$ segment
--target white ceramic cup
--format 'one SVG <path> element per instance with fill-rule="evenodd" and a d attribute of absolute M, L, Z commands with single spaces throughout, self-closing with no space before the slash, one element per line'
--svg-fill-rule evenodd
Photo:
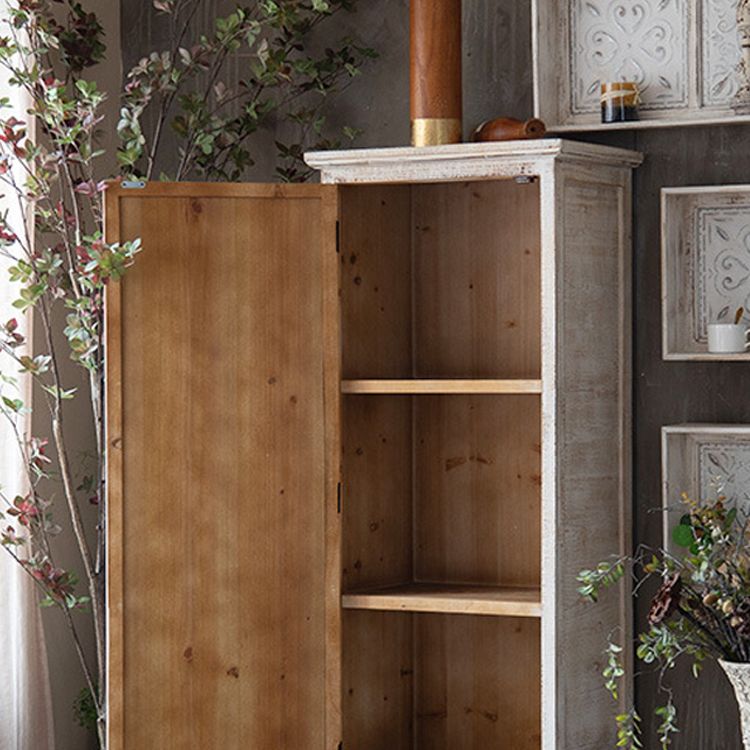
<path fill-rule="evenodd" d="M 747 337 L 750 337 L 750 329 L 743 323 L 738 324 L 726 323 L 715 323 L 708 325 L 708 348 L 710 353 L 738 353 L 747 351 L 750 347 L 750 342 Z"/>

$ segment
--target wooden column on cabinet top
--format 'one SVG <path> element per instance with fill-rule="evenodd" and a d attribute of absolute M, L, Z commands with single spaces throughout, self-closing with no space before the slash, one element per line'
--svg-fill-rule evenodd
<path fill-rule="evenodd" d="M 460 142 L 462 138 L 462 67 L 461 0 L 411 0 L 410 22 L 411 50 L 411 98 L 412 144 L 416 146 L 425 146 Z"/>

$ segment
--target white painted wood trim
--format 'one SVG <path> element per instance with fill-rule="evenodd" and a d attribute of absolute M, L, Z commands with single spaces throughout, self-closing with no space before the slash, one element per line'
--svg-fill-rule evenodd
<path fill-rule="evenodd" d="M 548 126 L 548 134 L 559 134 L 583 132 L 600 132 L 630 130 L 639 130 L 660 129 L 682 127 L 707 127 L 725 125 L 738 125 L 750 123 L 750 116 L 739 116 L 730 111 L 723 116 L 690 117 L 682 119 L 676 118 L 665 119 L 661 118 L 646 118 L 636 121 L 617 123 L 604 123 L 595 120 L 583 121 L 571 124 L 554 124 Z"/>
<path fill-rule="evenodd" d="M 542 346 L 542 540 L 558 539 L 558 499 L 561 489 L 557 465 L 557 345 L 558 307 L 556 266 L 558 238 L 562 238 L 562 216 L 557 213 L 557 179 L 555 167 L 551 165 L 540 178 L 541 246 Z M 542 685 L 542 750 L 558 750 L 558 725 L 561 721 L 558 709 L 558 672 L 557 667 L 558 639 L 557 597 L 558 585 L 557 545 L 542 543 L 542 586 L 541 663 Z"/>
<path fill-rule="evenodd" d="M 750 192 L 750 184 L 744 183 L 740 184 L 733 184 L 713 185 L 709 186 L 703 185 L 675 187 L 664 187 L 661 192 L 663 196 L 680 195 L 719 194 L 739 192 Z"/>
<path fill-rule="evenodd" d="M 546 159 L 572 160 L 601 165 L 632 168 L 642 164 L 643 154 L 629 150 L 554 138 L 490 143 L 471 143 L 421 148 L 407 147 L 317 152 L 310 152 L 305 155 L 306 164 L 321 171 L 323 182 L 358 183 L 373 181 L 404 182 L 418 180 L 448 180 L 459 179 L 463 176 L 479 178 L 508 177 L 537 174 L 540 163 Z"/>
<path fill-rule="evenodd" d="M 662 431 L 663 435 L 678 434 L 702 434 L 729 437 L 737 435 L 750 437 L 750 424 L 715 423 L 682 423 L 682 424 L 663 426 Z"/>

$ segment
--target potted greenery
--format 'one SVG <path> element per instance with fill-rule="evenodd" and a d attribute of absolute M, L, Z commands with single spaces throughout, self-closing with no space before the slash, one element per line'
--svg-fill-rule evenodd
<path fill-rule="evenodd" d="M 602 590 L 618 583 L 631 569 L 635 580 L 635 595 L 649 578 L 660 578 L 660 584 L 652 600 L 647 629 L 638 635 L 637 658 L 648 665 L 656 665 L 661 679 L 680 660 L 690 660 L 696 678 L 707 659 L 717 660 L 734 687 L 741 714 L 744 745 L 750 750 L 750 517 L 740 513 L 723 498 L 710 502 L 696 502 L 683 495 L 684 513 L 672 533 L 672 540 L 679 553 L 640 547 L 633 558 L 613 558 L 579 574 L 580 594 L 595 603 Z M 642 746 L 639 715 L 633 709 L 616 717 L 618 728 L 618 746 L 633 750 Z M 677 728 L 675 707 L 669 691 L 665 689 L 666 703 L 655 710 L 660 722 L 657 732 L 661 748 L 667 748 Z M 607 664 L 603 672 L 607 688 L 617 698 L 619 682 L 626 670 L 621 660 L 622 645 L 610 642 L 607 649 Z"/>

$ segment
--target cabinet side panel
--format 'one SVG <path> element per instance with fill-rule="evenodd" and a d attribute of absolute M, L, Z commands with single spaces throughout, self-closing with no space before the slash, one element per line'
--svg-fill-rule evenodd
<path fill-rule="evenodd" d="M 359 750 L 413 750 L 413 708 L 415 671 L 414 658 L 414 627 L 412 614 L 398 613 L 346 611 L 343 618 L 345 646 L 343 660 L 344 747 Z"/>
<path fill-rule="evenodd" d="M 119 205 L 120 237 L 141 237 L 145 248 L 121 286 L 122 457 L 121 544 L 121 602 L 110 602 L 122 628 L 122 674 L 119 686 L 123 740 L 112 750 L 270 747 L 289 750 L 335 747 L 340 735 L 326 741 L 326 682 L 332 643 L 325 644 L 331 597 L 338 598 L 337 586 L 327 579 L 326 534 L 332 534 L 327 505 L 336 503 L 330 426 L 330 369 L 322 352 L 330 352 L 330 270 L 323 253 L 335 254 L 335 210 L 325 192 L 261 189 L 223 197 L 211 189 L 192 197 L 150 187 L 144 193 L 122 194 Z"/>
<path fill-rule="evenodd" d="M 557 539 L 556 606 L 558 645 L 556 661 L 558 742 L 555 749 L 595 750 L 614 745 L 614 717 L 616 707 L 601 683 L 601 655 L 610 634 L 618 628 L 613 637 L 627 645 L 631 628 L 628 592 L 613 590 L 597 606 L 582 601 L 577 592 L 576 573 L 612 555 L 630 553 L 630 412 L 631 408 L 630 291 L 630 177 L 604 170 L 600 181 L 571 167 L 562 170 L 558 200 L 558 215 L 562 220 L 558 230 L 557 287 L 558 291 L 557 416 Z M 630 699 L 625 689 L 623 701 Z"/>
<path fill-rule="evenodd" d="M 345 591 L 409 582 L 413 579 L 412 520 L 412 401 L 409 396 L 345 396 L 342 412 L 342 505 L 343 527 L 342 554 L 342 584 Z"/>
<path fill-rule="evenodd" d="M 343 375 L 347 378 L 402 378 L 412 376 L 411 277 L 411 187 L 407 185 L 348 185 L 341 188 L 341 296 L 343 355 Z"/>

